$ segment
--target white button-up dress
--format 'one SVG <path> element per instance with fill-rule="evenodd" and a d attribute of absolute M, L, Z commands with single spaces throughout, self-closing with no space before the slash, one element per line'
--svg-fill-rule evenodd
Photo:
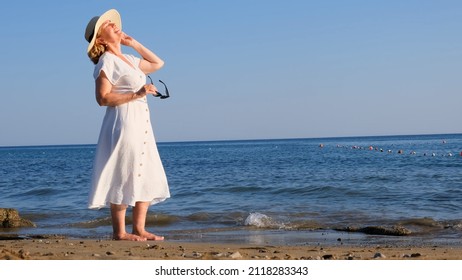
<path fill-rule="evenodd" d="M 146 97 L 114 107 L 107 107 L 99 136 L 94 163 L 88 207 L 97 209 L 108 206 L 112 203 L 134 206 L 137 201 L 149 202 L 153 204 L 163 201 L 170 197 L 169 187 L 163 166 L 157 148 L 150 120 L 150 114 Z M 103 70 L 113 87 L 111 91 L 122 94 L 132 94 L 140 89 L 146 82 L 146 76 L 139 68 L 140 59 L 131 55 L 125 55 L 132 65 L 128 64 L 118 57 L 107 52 L 100 57 L 99 62 L 95 67 L 94 76 L 95 80 Z"/>

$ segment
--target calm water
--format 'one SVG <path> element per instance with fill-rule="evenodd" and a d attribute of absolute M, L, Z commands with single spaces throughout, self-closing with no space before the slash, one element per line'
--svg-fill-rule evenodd
<path fill-rule="evenodd" d="M 148 223 L 149 230 L 162 234 L 171 240 L 216 241 L 292 244 L 334 242 L 340 237 L 344 243 L 422 242 L 458 244 L 462 238 L 462 134 L 444 135 L 275 140 L 163 143 L 158 145 L 170 185 L 172 198 L 151 208 Z M 94 210 L 86 209 L 92 164 L 95 150 L 95 145 L 78 145 L 74 146 L 0 147 L 0 207 L 18 209 L 21 215 L 36 223 L 38 227 L 9 230 L 4 232 L 23 234 L 62 234 L 78 238 L 111 238 L 111 227 L 108 209 Z M 403 226 L 413 232 L 410 236 L 402 237 L 381 236 L 341 232 L 334 229 L 366 226 Z"/>

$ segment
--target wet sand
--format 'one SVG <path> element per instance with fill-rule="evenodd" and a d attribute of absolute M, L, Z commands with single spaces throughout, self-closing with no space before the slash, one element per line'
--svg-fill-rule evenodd
<path fill-rule="evenodd" d="M 170 260 L 262 260 L 371 260 L 375 259 L 382 260 L 462 260 L 462 247 L 438 246 L 392 246 L 388 245 L 383 247 L 366 245 L 367 246 L 336 245 L 322 246 L 316 245 L 282 246 L 238 244 L 214 243 L 200 243 L 157 241 L 137 242 L 129 241 L 74 239 L 52 237 L 43 239 L 38 238 L 24 239 L 0 240 L 0 259 L 7 260 L 101 260 L 157 260 L 161 259 Z"/>

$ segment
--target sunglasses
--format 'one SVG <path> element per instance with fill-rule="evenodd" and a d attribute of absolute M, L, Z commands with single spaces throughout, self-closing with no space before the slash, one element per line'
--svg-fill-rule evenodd
<path fill-rule="evenodd" d="M 152 95 L 155 97 L 160 97 L 160 99 L 165 99 L 170 97 L 168 89 L 166 85 L 163 81 L 159 80 L 159 82 L 163 84 L 165 88 L 165 94 L 162 94 L 158 91 L 156 91 L 156 95 Z M 149 79 L 152 85 L 154 85 L 154 84 L 150 76 L 147 76 Z"/>

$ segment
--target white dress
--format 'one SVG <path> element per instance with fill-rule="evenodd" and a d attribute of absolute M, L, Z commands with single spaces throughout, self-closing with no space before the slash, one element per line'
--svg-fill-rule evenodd
<path fill-rule="evenodd" d="M 150 115 L 146 97 L 113 107 L 107 107 L 103 121 L 97 145 L 88 204 L 89 208 L 97 209 L 115 204 L 122 204 L 134 206 L 137 201 L 150 202 L 151 205 L 165 200 L 170 197 L 168 184 L 164 169 L 158 152 L 150 120 Z M 125 55 L 132 65 L 128 64 L 118 57 L 107 52 L 100 57 L 99 62 L 95 67 L 94 76 L 95 80 L 103 70 L 113 87 L 112 92 L 126 94 L 132 94 L 140 89 L 146 82 L 146 76 L 139 68 L 140 59 L 131 55 Z"/>

